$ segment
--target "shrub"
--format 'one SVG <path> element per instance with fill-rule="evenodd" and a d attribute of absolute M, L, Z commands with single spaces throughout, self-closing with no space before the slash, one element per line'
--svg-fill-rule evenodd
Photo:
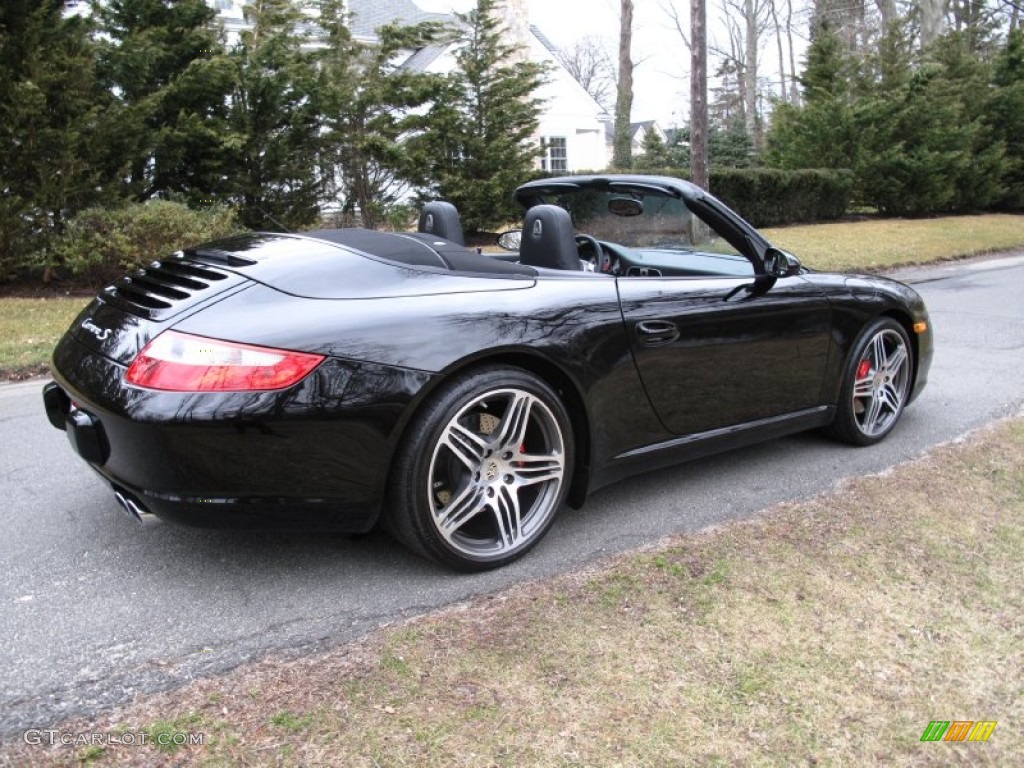
<path fill-rule="evenodd" d="M 161 257 L 181 248 L 242 231 L 233 209 L 221 205 L 194 210 L 181 203 L 166 201 L 152 201 L 113 209 L 93 208 L 84 210 L 71 220 L 50 251 L 49 260 L 51 265 L 74 277 L 75 281 L 95 285 L 110 282 L 126 270 Z"/>

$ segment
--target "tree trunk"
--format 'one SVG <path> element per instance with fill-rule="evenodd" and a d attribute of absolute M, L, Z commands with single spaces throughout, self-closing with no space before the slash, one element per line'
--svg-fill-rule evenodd
<path fill-rule="evenodd" d="M 782 31 L 779 23 L 776 5 L 776 0 L 770 0 L 770 7 L 772 16 L 773 24 L 775 28 L 779 66 L 781 93 L 781 99 L 783 103 L 788 103 L 786 76 L 784 52 L 782 38 Z"/>
<path fill-rule="evenodd" d="M 879 11 L 882 29 L 883 34 L 887 33 L 891 24 L 896 20 L 896 7 L 895 0 L 876 0 L 876 5 Z"/>
<path fill-rule="evenodd" d="M 621 169 L 631 168 L 632 164 L 630 127 L 633 96 L 633 62 L 631 56 L 631 46 L 633 15 L 633 0 L 621 0 L 617 96 L 615 113 L 613 167 Z"/>
<path fill-rule="evenodd" d="M 921 16 L 921 47 L 927 46 L 942 34 L 947 0 L 920 0 L 919 5 Z"/>
<path fill-rule="evenodd" d="M 691 0 L 691 104 L 690 127 L 691 155 L 691 182 L 707 190 L 709 184 L 707 132 L 708 128 L 707 103 L 707 40 L 705 0 Z"/>
<path fill-rule="evenodd" d="M 745 131 L 755 146 L 760 147 L 759 127 L 757 117 L 758 63 L 758 48 L 759 34 L 757 12 L 757 8 L 754 0 L 744 0 L 745 47 L 744 52 L 744 72 L 745 76 L 743 87 Z"/>
<path fill-rule="evenodd" d="M 793 5 L 792 0 L 787 0 L 787 17 L 786 24 L 791 83 L 790 92 L 791 103 L 799 107 L 800 100 L 800 92 L 798 88 L 798 72 L 795 63 L 795 57 L 793 39 Z"/>

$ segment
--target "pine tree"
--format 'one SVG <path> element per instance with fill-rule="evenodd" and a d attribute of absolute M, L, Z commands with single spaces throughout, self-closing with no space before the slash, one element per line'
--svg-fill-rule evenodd
<path fill-rule="evenodd" d="M 724 126 L 712 126 L 709 132 L 709 150 L 710 166 L 716 170 L 722 168 L 750 168 L 757 167 L 760 163 L 754 143 L 741 120 L 735 119 Z"/>
<path fill-rule="evenodd" d="M 1019 27 L 1009 33 L 1005 47 L 996 58 L 993 79 L 995 89 L 985 107 L 984 119 L 996 140 L 1003 142 L 1005 153 L 1000 174 L 1003 191 L 998 204 L 1000 208 L 1019 211 L 1024 210 L 1024 28 Z"/>
<path fill-rule="evenodd" d="M 45 250 L 73 213 L 100 200 L 102 179 L 96 160 L 96 149 L 101 143 L 100 121 L 106 96 L 97 85 L 89 19 L 75 16 L 64 18 L 61 0 L 16 0 L 0 5 L 0 279 L 7 279 L 23 268 L 52 266 Z"/>
<path fill-rule="evenodd" d="M 318 103 L 316 53 L 306 48 L 310 38 L 300 4 L 292 0 L 253 0 L 242 9 L 248 26 L 228 55 L 233 79 L 227 118 L 228 132 L 225 138 L 228 155 L 224 170 L 232 201 L 238 206 L 240 222 L 253 229 L 297 229 L 316 222 L 324 181 L 318 170 L 321 154 L 322 105 Z"/>
<path fill-rule="evenodd" d="M 430 164 L 416 152 L 414 137 L 424 134 L 424 106 L 430 104 L 442 83 L 440 76 L 401 67 L 401 52 L 420 49 L 441 40 L 443 27 L 433 22 L 412 26 L 387 25 L 377 30 L 377 42 L 371 45 L 353 40 L 347 27 L 340 0 L 326 0 L 321 5 L 320 26 L 324 33 L 325 46 L 320 55 L 320 100 L 324 113 L 324 178 L 331 180 L 329 195 L 342 198 L 345 212 L 358 217 L 365 228 L 377 227 L 390 208 L 412 187 L 425 185 L 424 169 Z"/>
<path fill-rule="evenodd" d="M 765 158 L 769 164 L 786 169 L 813 168 L 851 168 L 855 166 L 859 144 L 851 104 L 851 64 L 843 53 L 840 38 L 826 25 L 821 25 L 816 30 L 809 48 L 804 73 L 800 79 L 803 87 L 804 101 L 802 105 L 778 104 L 774 112 L 772 128 L 768 136 Z"/>
<path fill-rule="evenodd" d="M 642 146 L 642 153 L 633 159 L 633 168 L 640 170 L 666 169 L 669 161 L 668 149 L 658 133 L 652 130 L 645 131 Z"/>
<path fill-rule="evenodd" d="M 446 80 L 429 115 L 429 132 L 412 143 L 411 149 L 431 160 L 432 193 L 452 202 L 459 208 L 467 231 L 477 231 L 515 219 L 519 213 L 511 198 L 511 192 L 533 172 L 538 147 L 534 138 L 540 112 L 540 102 L 533 94 L 542 82 L 543 69 L 535 63 L 510 60 L 514 50 L 504 42 L 503 30 L 494 13 L 494 0 L 478 0 L 476 8 L 467 14 L 458 14 L 464 25 L 456 54 L 457 68 Z"/>
<path fill-rule="evenodd" d="M 124 165 L 124 193 L 139 202 L 158 194 L 179 193 L 191 201 L 209 200 L 222 190 L 223 180 L 218 167 L 224 158 L 221 137 L 225 131 L 226 98 L 231 82 L 222 42 L 215 27 L 216 12 L 203 0 L 94 0 L 93 9 L 99 25 L 100 73 L 106 86 L 118 98 L 110 120 L 118 128 L 111 133 L 113 162 Z"/>

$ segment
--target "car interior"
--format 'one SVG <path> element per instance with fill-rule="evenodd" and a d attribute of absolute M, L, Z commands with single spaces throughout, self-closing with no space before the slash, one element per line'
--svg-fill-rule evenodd
<path fill-rule="evenodd" d="M 485 254 L 488 259 L 534 268 L 542 274 L 558 275 L 568 272 L 590 274 L 597 276 L 667 277 L 752 276 L 754 267 L 747 258 L 708 239 L 707 249 L 684 248 L 668 238 L 659 239 L 655 231 L 649 246 L 633 248 L 576 231 L 571 213 L 561 205 L 544 203 L 531 206 L 525 213 L 521 232 L 504 234 L 518 234 L 518 252 Z M 434 200 L 424 206 L 419 216 L 418 231 L 466 247 L 458 211 L 453 204 Z M 691 216 L 690 227 L 697 220 Z"/>

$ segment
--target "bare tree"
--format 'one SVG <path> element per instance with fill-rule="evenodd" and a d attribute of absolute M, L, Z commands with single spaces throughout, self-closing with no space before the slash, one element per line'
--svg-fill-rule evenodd
<path fill-rule="evenodd" d="M 775 34 L 778 55 L 779 67 L 779 78 L 781 93 L 781 101 L 788 102 L 787 84 L 783 43 L 782 36 L 782 27 L 780 26 L 777 8 L 777 0 L 769 0 L 771 16 Z"/>
<path fill-rule="evenodd" d="M 897 19 L 896 4 L 895 0 L 875 0 L 875 4 L 879 11 L 880 17 L 881 32 L 884 34 L 888 31 L 891 24 Z"/>
<path fill-rule="evenodd" d="M 918 5 L 921 17 L 921 45 L 925 46 L 929 44 L 942 34 L 948 4 L 948 0 L 919 0 Z"/>
<path fill-rule="evenodd" d="M 616 81 L 615 67 L 608 52 L 599 38 L 592 36 L 585 36 L 577 41 L 571 49 L 559 51 L 557 55 L 559 60 L 574 79 L 605 109 L 610 109 Z"/>
<path fill-rule="evenodd" d="M 813 13 L 811 25 L 813 29 L 827 23 L 831 29 L 835 31 L 848 51 L 860 51 L 866 43 L 867 34 L 865 0 L 813 0 Z"/>
<path fill-rule="evenodd" d="M 758 111 L 758 92 L 761 38 L 770 27 L 770 0 L 724 0 L 722 21 L 728 34 L 728 49 L 713 44 L 712 51 L 723 58 L 734 69 L 742 96 L 742 113 L 745 131 L 755 145 L 760 146 L 761 132 Z"/>
<path fill-rule="evenodd" d="M 631 56 L 631 50 L 633 19 L 633 0 L 620 0 L 620 25 L 618 67 L 618 80 L 614 127 L 614 148 L 612 165 L 617 168 L 629 168 L 632 164 L 630 125 L 633 96 L 633 73 L 634 63 Z"/>
<path fill-rule="evenodd" d="M 787 13 L 786 24 L 789 58 L 791 83 L 790 86 L 790 97 L 791 101 L 794 105 L 798 105 L 800 101 L 800 93 L 798 87 L 798 75 L 795 60 L 795 54 L 793 40 L 793 0 L 786 0 Z"/>

